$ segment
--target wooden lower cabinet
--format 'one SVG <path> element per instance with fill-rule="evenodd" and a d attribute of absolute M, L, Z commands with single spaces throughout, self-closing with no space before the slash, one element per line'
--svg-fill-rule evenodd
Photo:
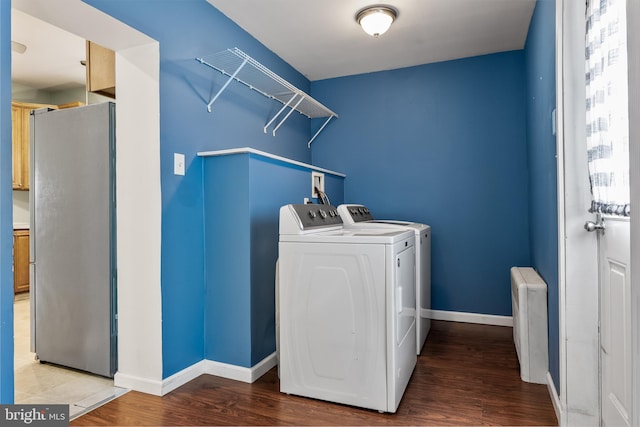
<path fill-rule="evenodd" d="M 14 232 L 14 292 L 15 294 L 29 291 L 30 278 L 29 275 L 29 230 L 25 229 L 16 229 Z"/>

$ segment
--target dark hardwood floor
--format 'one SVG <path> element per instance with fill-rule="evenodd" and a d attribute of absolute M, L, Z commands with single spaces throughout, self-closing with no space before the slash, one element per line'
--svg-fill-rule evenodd
<path fill-rule="evenodd" d="M 558 425 L 546 385 L 522 383 L 512 338 L 512 328 L 504 327 L 434 321 L 433 328 L 396 414 L 387 414 L 280 393 L 276 367 L 252 384 L 248 384 L 207 375 L 202 376 L 162 397 L 130 392 L 103 406 L 71 422 L 72 426 L 99 425 L 103 426 L 146 425 L 160 426 L 181 425 L 429 425 L 433 426 L 490 425 Z"/>

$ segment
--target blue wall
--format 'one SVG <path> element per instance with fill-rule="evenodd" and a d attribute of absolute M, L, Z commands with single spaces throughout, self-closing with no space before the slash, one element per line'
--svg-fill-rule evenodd
<path fill-rule="evenodd" d="M 263 133 L 262 128 L 279 104 L 237 83 L 232 83 L 213 106 L 213 113 L 207 113 L 206 104 L 227 79 L 221 74 L 198 63 L 195 58 L 236 46 L 302 90 L 309 91 L 309 81 L 204 0 L 85 0 L 86 2 L 159 41 L 160 45 L 160 139 L 162 208 L 162 256 L 161 261 L 163 373 L 164 379 L 204 358 L 204 243 L 202 187 L 202 168 L 195 152 L 248 146 L 304 162 L 310 162 L 310 154 L 306 144 L 309 138 L 309 120 L 298 114 L 292 115 L 275 137 Z M 173 152 L 186 154 L 187 174 L 183 177 L 173 175 Z"/>
<path fill-rule="evenodd" d="M 234 156 L 204 158 L 203 186 L 204 196 L 205 230 L 205 269 L 206 273 L 205 318 L 205 359 L 247 367 L 251 367 L 251 261 L 250 246 L 251 232 L 249 156 Z"/>
<path fill-rule="evenodd" d="M 205 312 L 205 358 L 238 366 L 251 367 L 275 351 L 275 267 L 278 251 L 279 207 L 291 203 L 303 203 L 303 198 L 311 196 L 311 170 L 255 154 L 245 153 L 204 158 L 203 189 L 204 193 L 206 293 Z M 343 202 L 343 178 L 325 173 L 325 189 L 335 205 Z"/>
<path fill-rule="evenodd" d="M 312 82 L 312 96 L 323 101 L 341 116 L 325 130 L 312 145 L 313 164 L 346 173 L 345 201 L 367 204 L 376 217 L 410 220 L 430 224 L 432 228 L 432 305 L 434 309 L 502 315 L 511 315 L 510 266 L 530 264 L 529 242 L 528 177 L 527 164 L 524 55 L 522 50 L 382 72 Z"/>
<path fill-rule="evenodd" d="M 13 278 L 12 201 L 12 169 L 11 94 L 11 2 L 7 0 L 0 0 L 0 404 L 6 404 L 13 403 L 14 395 L 14 372 L 13 355 L 14 351 L 13 328 Z"/>
<path fill-rule="evenodd" d="M 559 393 L 559 367 L 558 256 L 557 217 L 557 180 L 556 141 L 552 129 L 552 112 L 555 107 L 555 0 L 538 0 L 530 26 L 525 49 L 527 96 L 527 131 L 529 170 L 529 204 L 531 255 L 532 265 L 548 284 L 549 370 Z"/>

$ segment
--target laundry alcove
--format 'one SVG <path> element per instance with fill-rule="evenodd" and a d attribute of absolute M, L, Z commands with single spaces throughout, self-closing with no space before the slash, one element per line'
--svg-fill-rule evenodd
<path fill-rule="evenodd" d="M 244 368 L 251 368 L 257 365 L 275 364 L 275 265 L 278 254 L 278 233 L 279 207 L 291 203 L 303 203 L 305 198 L 311 198 L 311 171 L 319 171 L 325 174 L 325 190 L 334 205 L 343 203 L 345 175 L 249 148 L 197 153 L 202 159 L 203 174 L 205 278 L 205 359 Z"/>

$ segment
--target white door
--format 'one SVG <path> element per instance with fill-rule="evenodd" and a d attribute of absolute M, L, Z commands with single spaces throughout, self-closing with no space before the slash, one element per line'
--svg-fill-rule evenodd
<path fill-rule="evenodd" d="M 629 157 L 628 61 L 627 37 L 626 2 L 617 0 L 588 0 L 586 19 L 586 103 L 587 131 L 586 144 L 590 177 L 589 181 L 593 196 L 591 209 L 601 212 L 618 214 L 614 216 L 606 215 L 598 235 L 599 324 L 600 394 L 601 421 L 603 426 L 630 426 L 632 406 L 631 287 L 630 260 L 630 225 L 628 216 L 630 200 Z M 598 228 L 592 223 L 586 223 L 585 228 L 590 231 Z"/>
<path fill-rule="evenodd" d="M 632 409 L 631 312 L 630 257 L 630 223 L 628 218 L 605 217 L 605 229 L 598 232 L 600 284 L 600 313 L 601 405 L 602 426 L 631 426 L 630 417 Z"/>
<path fill-rule="evenodd" d="M 585 104 L 585 86 L 583 82 L 585 67 L 585 1 L 557 0 L 557 72 L 559 236 L 560 376 L 561 425 L 635 425 L 640 425 L 640 401 L 637 397 L 640 390 L 639 356 L 640 292 L 638 275 L 631 277 L 630 268 L 640 271 L 638 216 L 634 215 L 630 221 L 605 219 L 606 231 L 599 238 L 580 229 L 587 219 L 596 219 L 585 211 L 591 201 L 587 168 Z M 630 176 L 632 212 L 639 213 L 640 153 L 638 139 L 640 135 L 640 58 L 636 53 L 640 44 L 640 1 L 626 0 L 627 14 L 629 81 Z M 629 240 L 634 254 L 630 258 Z"/>

